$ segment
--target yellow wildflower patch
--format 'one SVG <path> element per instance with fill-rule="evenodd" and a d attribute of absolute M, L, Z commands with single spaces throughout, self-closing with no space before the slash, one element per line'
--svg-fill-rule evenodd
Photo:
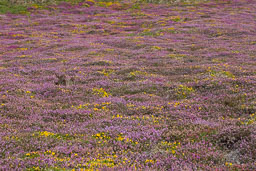
<path fill-rule="evenodd" d="M 108 96 L 112 94 L 107 93 L 103 88 L 97 89 L 98 88 L 93 88 L 93 94 L 95 95 L 99 95 L 101 97 L 110 97 Z"/>
<path fill-rule="evenodd" d="M 31 55 L 21 55 L 17 57 L 22 58 L 24 58 L 29 57 L 29 58 L 33 56 Z"/>
<path fill-rule="evenodd" d="M 179 85 L 178 88 L 174 89 L 176 90 L 176 94 L 181 97 L 185 98 L 189 95 L 195 91 L 192 87 L 188 87 L 185 85 Z"/>
<path fill-rule="evenodd" d="M 152 49 L 155 50 L 161 50 L 162 48 L 158 46 L 152 46 Z"/>
<path fill-rule="evenodd" d="M 42 132 L 40 132 L 39 135 L 45 137 L 52 136 L 56 134 L 46 131 Z"/>
<path fill-rule="evenodd" d="M 114 72 L 114 70 L 108 69 L 110 70 L 103 69 L 102 71 L 98 71 L 98 73 L 103 74 L 103 75 L 108 77 L 110 74 Z"/>

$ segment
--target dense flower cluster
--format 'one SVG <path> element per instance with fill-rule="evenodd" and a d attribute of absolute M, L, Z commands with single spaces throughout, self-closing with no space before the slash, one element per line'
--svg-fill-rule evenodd
<path fill-rule="evenodd" d="M 0 170 L 148 170 L 256 170 L 256 79 L 255 64 L 256 44 L 255 19 L 256 1 L 244 0 L 213 1 L 191 5 L 136 4 L 127 2 L 95 2 L 91 0 L 75 4 L 63 3 L 45 8 L 32 8 L 27 15 L 7 14 L 0 15 Z"/>

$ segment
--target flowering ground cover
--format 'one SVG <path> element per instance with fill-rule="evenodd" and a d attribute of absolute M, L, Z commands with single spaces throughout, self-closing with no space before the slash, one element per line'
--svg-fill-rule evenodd
<path fill-rule="evenodd" d="M 37 5 L 32 7 L 24 14 L 0 14 L 0 166 L 0 170 L 97 170 L 256 170 L 256 85 L 256 0 L 231 0 L 227 1 L 212 1 L 207 3 L 170 5 L 166 4 L 141 4 L 86 1 L 75 5 L 64 3 L 40 9 Z"/>

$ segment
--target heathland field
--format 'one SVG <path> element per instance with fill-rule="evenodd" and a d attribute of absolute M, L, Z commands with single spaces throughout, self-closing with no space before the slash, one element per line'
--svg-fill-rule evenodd
<path fill-rule="evenodd" d="M 204 170 L 256 170 L 256 0 L 216 0 L 188 2 L 170 2 L 152 3 L 144 1 L 133 2 L 95 1 L 91 0 L 48 3 L 12 3 L 0 0 L 0 152 L 0 170 L 25 170 L 29 171 L 44 170 L 48 171 L 75 170 L 167 170 L 181 171 Z"/>

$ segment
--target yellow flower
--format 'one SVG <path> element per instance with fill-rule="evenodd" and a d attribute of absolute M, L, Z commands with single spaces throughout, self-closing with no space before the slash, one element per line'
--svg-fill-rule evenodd
<path fill-rule="evenodd" d="M 120 141 L 124 140 L 125 138 L 120 135 L 121 136 L 118 136 L 117 140 Z"/>
<path fill-rule="evenodd" d="M 93 93 L 96 95 L 98 95 L 102 97 L 108 97 L 110 94 L 107 93 L 103 88 L 97 89 L 98 88 L 93 88 Z"/>
<path fill-rule="evenodd" d="M 42 132 L 39 134 L 42 136 L 48 137 L 49 136 L 55 135 L 56 134 L 46 131 Z"/>
<path fill-rule="evenodd" d="M 152 49 L 159 50 L 163 49 L 162 48 L 158 46 L 153 46 Z"/>
<path fill-rule="evenodd" d="M 232 163 L 230 163 L 226 162 L 225 165 L 228 166 L 232 166 Z"/>
<path fill-rule="evenodd" d="M 154 161 L 152 160 L 147 159 L 145 162 L 146 163 L 154 163 Z"/>

